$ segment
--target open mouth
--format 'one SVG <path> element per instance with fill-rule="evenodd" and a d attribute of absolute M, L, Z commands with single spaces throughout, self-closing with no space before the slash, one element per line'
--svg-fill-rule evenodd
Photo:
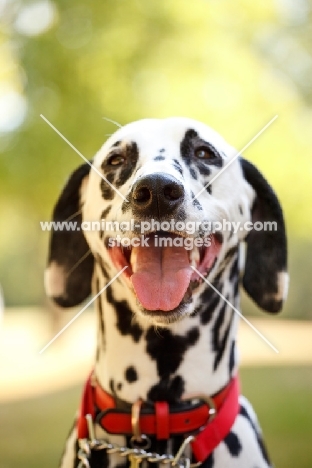
<path fill-rule="evenodd" d="M 196 242 L 192 249 L 184 247 L 184 238 L 172 233 L 153 232 L 146 237 L 146 242 L 134 247 L 113 246 L 109 248 L 109 253 L 113 262 L 118 269 L 128 266 L 123 273 L 130 282 L 138 300 L 144 309 L 148 311 L 158 311 L 169 312 L 175 309 L 182 303 L 190 300 L 193 292 L 199 285 L 202 280 L 196 271 L 190 267 L 194 266 L 204 277 L 210 271 L 221 248 L 221 241 L 214 234 L 203 240 L 203 246 L 197 247 Z"/>

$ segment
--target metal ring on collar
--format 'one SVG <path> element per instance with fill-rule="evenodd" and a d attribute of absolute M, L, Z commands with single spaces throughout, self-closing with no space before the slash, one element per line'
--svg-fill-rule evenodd
<path fill-rule="evenodd" d="M 186 401 L 202 401 L 207 405 L 209 409 L 208 414 L 209 414 L 208 423 L 212 421 L 216 415 L 217 414 L 217 410 L 216 405 L 212 397 L 208 396 L 209 395 L 200 394 L 190 398 L 187 398 Z"/>
<path fill-rule="evenodd" d="M 140 443 L 141 441 L 142 443 L 142 437 L 140 427 L 140 413 L 143 402 L 143 400 L 139 399 L 132 405 L 131 410 L 131 423 L 133 436 L 133 440 L 135 440 Z"/>

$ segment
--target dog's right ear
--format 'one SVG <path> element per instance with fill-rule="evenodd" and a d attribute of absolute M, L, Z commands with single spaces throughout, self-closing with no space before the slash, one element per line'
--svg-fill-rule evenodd
<path fill-rule="evenodd" d="M 45 287 L 47 295 L 57 304 L 62 307 L 72 307 L 79 304 L 89 296 L 91 292 L 91 283 L 94 266 L 94 258 L 81 229 L 81 223 L 82 219 L 81 210 L 82 202 L 81 200 L 84 182 L 86 184 L 90 168 L 89 164 L 84 164 L 73 172 L 63 190 L 55 206 L 52 218 L 55 223 L 69 222 L 76 223 L 76 228 L 72 230 L 66 230 L 64 226 L 62 230 L 53 229 L 50 240 L 48 263 L 48 267 L 45 273 Z"/>
<path fill-rule="evenodd" d="M 273 313 L 278 312 L 282 306 L 287 294 L 288 285 L 287 262 L 287 245 L 285 225 L 281 206 L 275 193 L 263 176 L 253 164 L 243 158 L 240 158 L 241 165 L 244 177 L 253 189 L 255 193 L 255 197 L 251 211 L 252 222 L 255 226 L 257 221 L 262 225 L 274 222 L 276 226 L 276 230 L 260 230 L 252 229 L 246 238 L 247 249 L 245 266 L 243 278 L 243 286 L 250 297 L 264 310 Z"/>

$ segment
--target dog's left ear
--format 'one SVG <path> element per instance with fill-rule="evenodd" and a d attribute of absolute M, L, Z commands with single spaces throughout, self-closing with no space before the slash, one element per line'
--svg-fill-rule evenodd
<path fill-rule="evenodd" d="M 48 263 L 48 267 L 45 273 L 45 288 L 48 296 L 58 305 L 62 307 L 72 307 L 79 304 L 91 294 L 91 283 L 94 267 L 94 259 L 80 226 L 82 219 L 81 211 L 83 190 L 84 186 L 87 182 L 90 166 L 87 164 L 83 164 L 71 174 L 55 206 L 52 218 L 55 223 L 76 223 L 76 229 L 71 230 L 61 229 L 52 231 L 51 236 Z"/>
<path fill-rule="evenodd" d="M 247 249 L 245 267 L 243 278 L 243 285 L 246 291 L 253 300 L 263 309 L 269 312 L 279 312 L 287 295 L 288 284 L 287 263 L 287 246 L 285 226 L 281 207 L 275 193 L 260 172 L 251 163 L 244 159 L 240 158 L 241 165 L 244 177 L 254 190 L 256 195 L 252 208 L 252 220 L 253 224 L 259 221 L 264 224 L 266 222 L 275 222 L 276 230 L 257 230 L 253 229 L 248 235 L 246 239 Z"/>

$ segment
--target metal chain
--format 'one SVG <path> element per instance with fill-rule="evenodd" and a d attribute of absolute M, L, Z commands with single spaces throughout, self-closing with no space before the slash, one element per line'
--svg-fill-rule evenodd
<path fill-rule="evenodd" d="M 79 445 L 78 458 L 80 461 L 78 468 L 90 468 L 89 458 L 90 460 L 91 450 L 105 450 L 109 454 L 118 454 L 123 457 L 128 457 L 131 463 L 130 464 L 131 468 L 139 468 L 141 462 L 145 460 L 151 463 L 160 463 L 169 464 L 173 467 L 177 466 L 180 468 L 198 468 L 202 463 L 191 463 L 189 458 L 183 456 L 184 448 L 193 440 L 193 436 L 190 436 L 185 439 L 175 456 L 168 454 L 160 454 L 137 448 L 131 448 L 108 442 L 104 440 L 95 439 L 79 439 Z"/>

